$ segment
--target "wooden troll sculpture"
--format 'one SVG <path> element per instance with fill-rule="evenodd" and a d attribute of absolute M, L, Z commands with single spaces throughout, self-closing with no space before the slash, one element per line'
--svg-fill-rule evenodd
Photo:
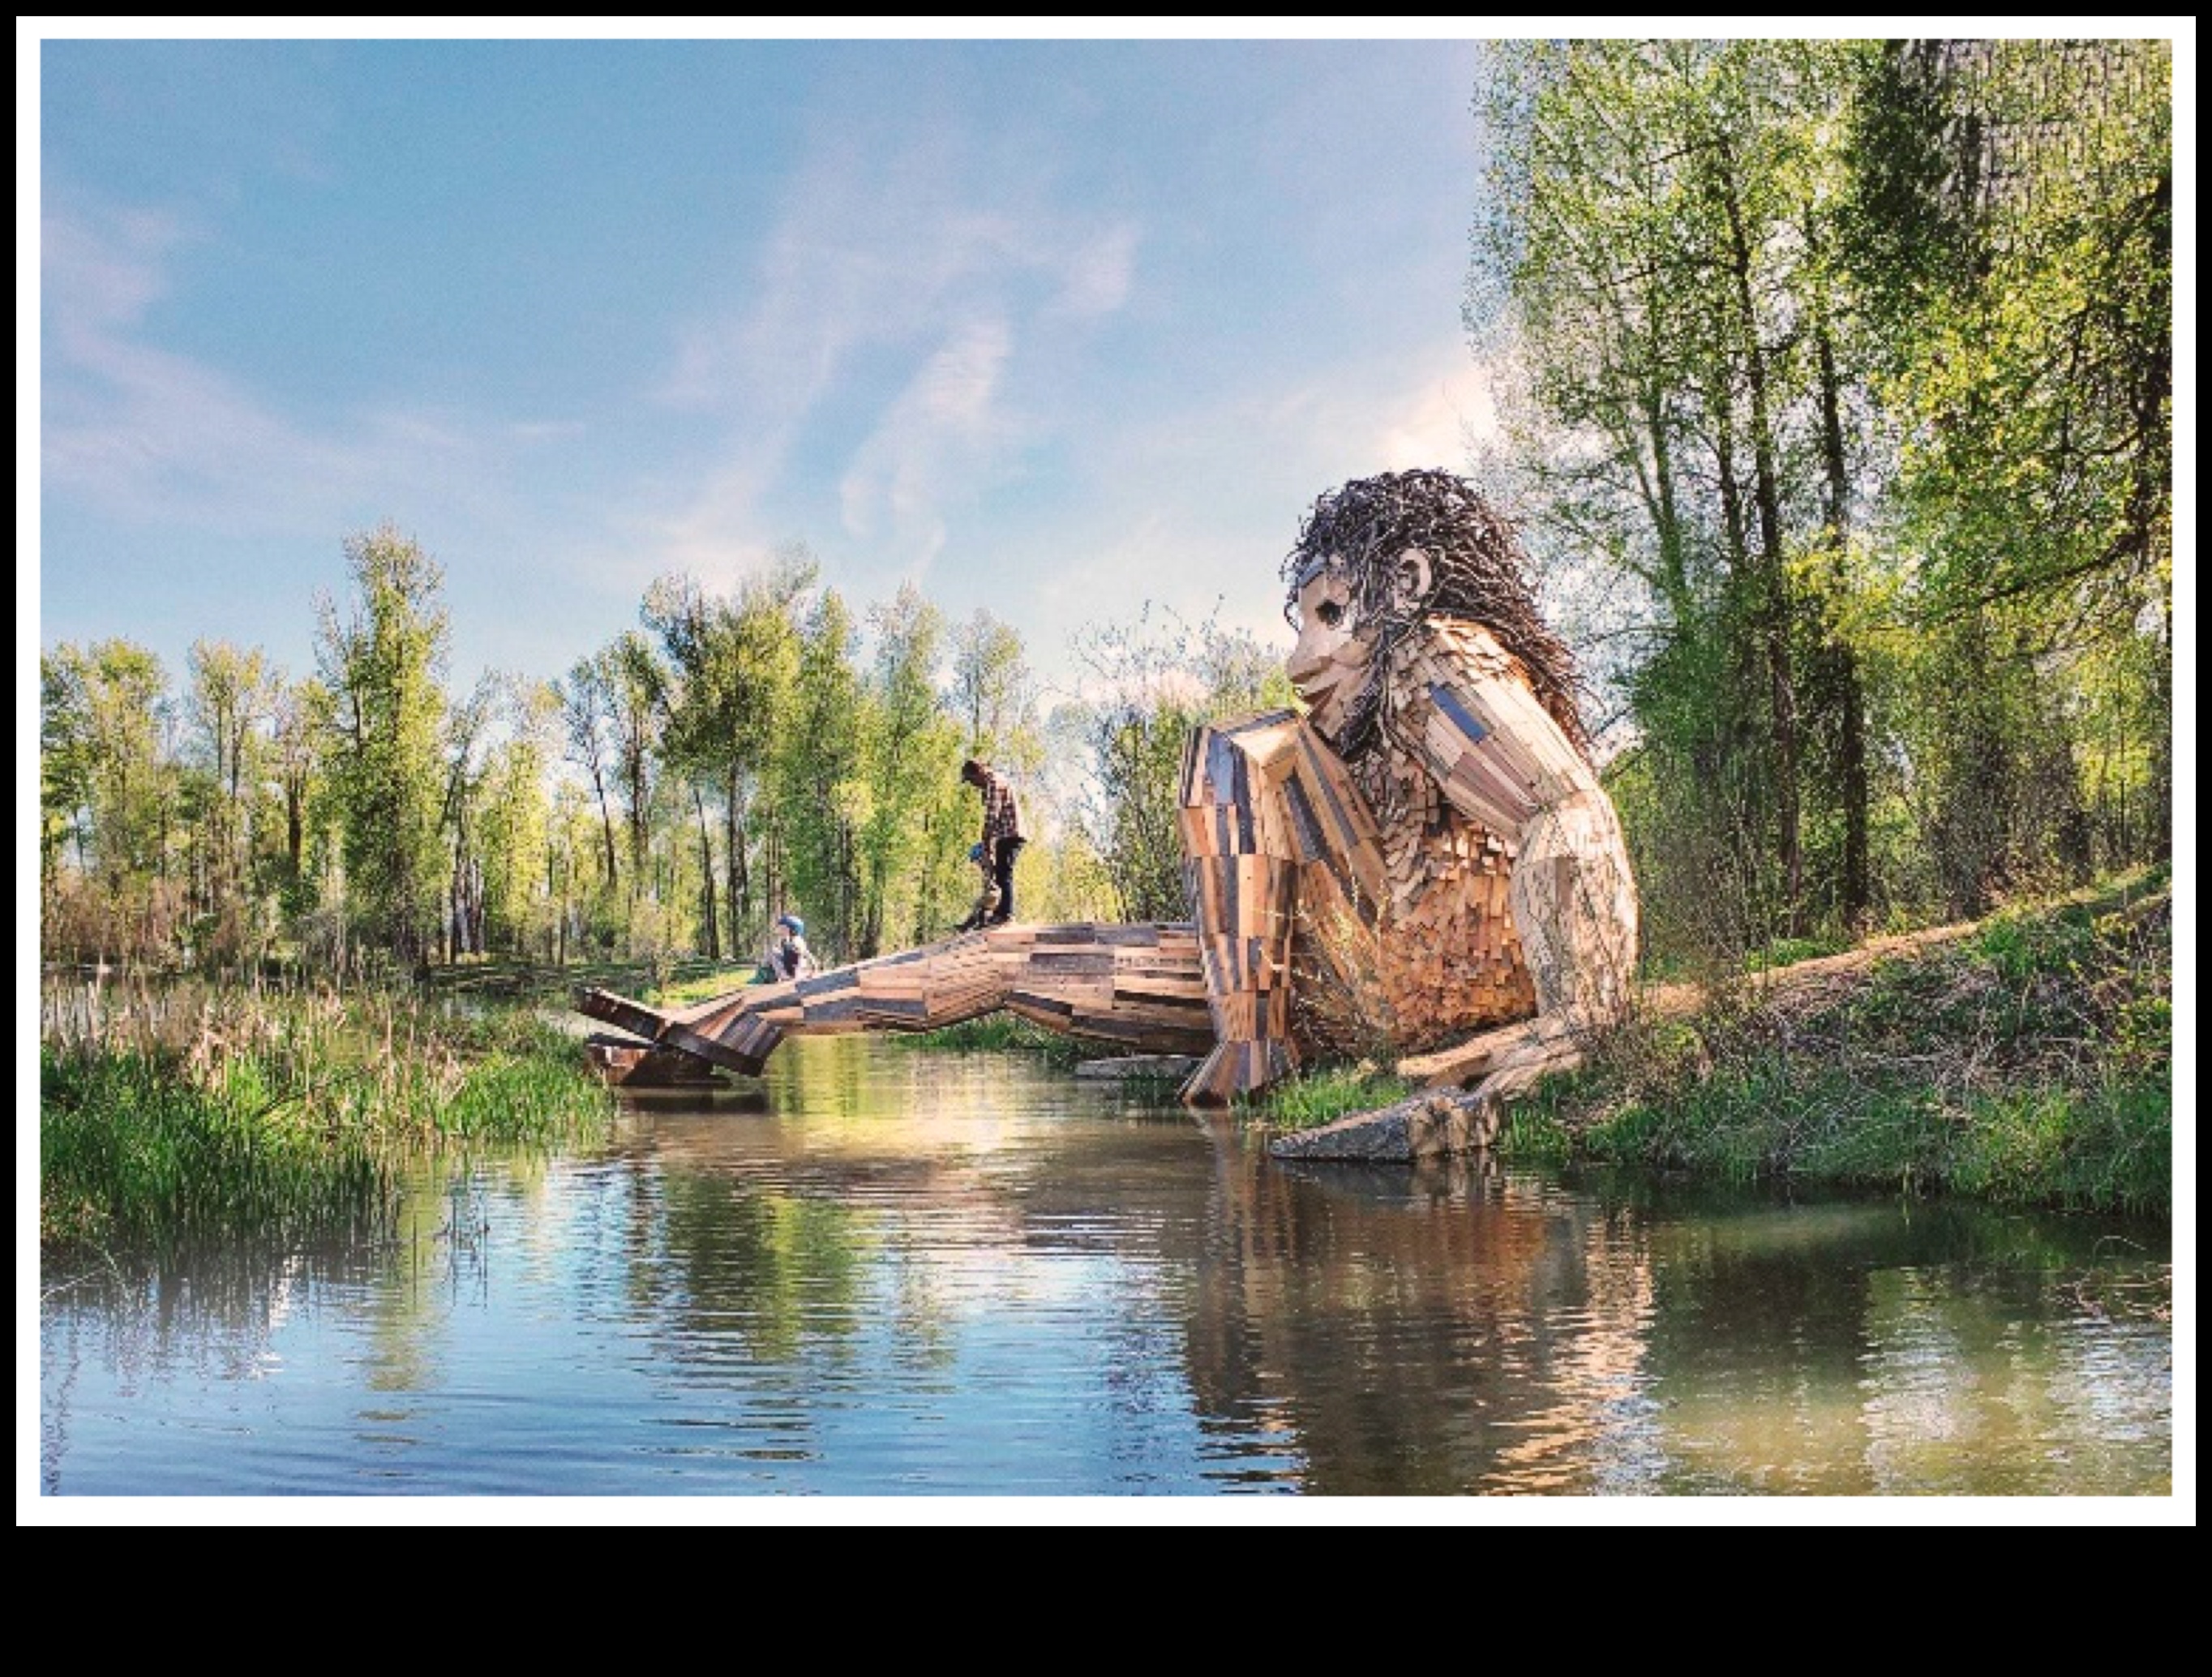
<path fill-rule="evenodd" d="M 1182 1088 L 1186 1103 L 1209 1106 L 1266 1088 L 1316 1053 L 1389 1054 L 1433 1084 L 1472 1083 L 1491 1104 L 1578 1057 L 1583 1042 L 1626 1006 L 1637 945 L 1638 904 L 1621 830 L 1589 759 L 1567 649 L 1540 621 L 1513 534 L 1461 478 L 1429 470 L 1357 480 L 1317 500 L 1282 568 L 1297 640 L 1286 670 L 1306 708 L 1198 729 L 1185 750 L 1180 813 L 1190 923 L 1000 926 L 787 984 L 749 987 L 679 1012 L 662 1012 L 598 990 L 580 993 L 579 1009 L 671 1049 L 751 1074 L 785 1035 L 866 1030 L 928 1030 L 1003 1008 L 1054 1029 L 1152 1053 L 1203 1056 Z"/>

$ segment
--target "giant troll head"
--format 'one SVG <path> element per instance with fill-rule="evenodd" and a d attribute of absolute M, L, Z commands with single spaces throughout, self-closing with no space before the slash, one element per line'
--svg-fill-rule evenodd
<path fill-rule="evenodd" d="M 1465 481 L 1443 471 L 1416 470 L 1352 481 L 1317 498 L 1281 568 L 1288 590 L 1285 611 L 1299 637 L 1285 666 L 1318 731 L 1346 761 L 1358 761 L 1377 747 L 1392 701 L 1391 664 L 1401 641 L 1432 614 L 1468 619 L 1485 626 L 1522 665 L 1540 702 L 1586 756 L 1589 744 L 1577 709 L 1573 656 L 1541 621 L 1527 577 L 1527 562 L 1511 531 Z"/>

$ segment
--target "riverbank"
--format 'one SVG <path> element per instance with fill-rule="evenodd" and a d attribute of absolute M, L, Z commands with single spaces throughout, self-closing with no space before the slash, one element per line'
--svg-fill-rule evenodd
<path fill-rule="evenodd" d="M 1674 1018 L 1651 1012 L 1598 1047 L 1588 1067 L 1547 1083 L 1508 1115 L 1498 1146 L 1506 1157 L 1632 1164 L 1744 1181 L 1767 1177 L 1893 1188 L 1910 1194 L 1960 1193 L 2003 1203 L 2172 1216 L 2172 906 L 2170 878 L 2161 870 L 2132 873 L 2056 901 L 2016 905 L 1953 936 L 1880 953 L 1863 962 L 1822 960 L 1794 981 L 1787 967 L 1707 989 L 1697 1008 Z"/>
<path fill-rule="evenodd" d="M 553 1143 L 603 1133 L 615 1114 L 613 1097 L 580 1060 L 574 1039 L 523 1009 L 454 1011 L 427 1000 L 377 993 L 212 988 L 184 982 L 71 989 L 46 997 L 40 1048 L 40 1249 L 170 1249 L 205 1239 L 298 1242 L 332 1235 L 374 1235 L 391 1209 L 396 1170 L 407 1157 L 478 1144 Z"/>

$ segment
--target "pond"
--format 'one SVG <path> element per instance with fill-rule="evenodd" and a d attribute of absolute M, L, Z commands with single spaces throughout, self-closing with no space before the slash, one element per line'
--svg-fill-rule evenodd
<path fill-rule="evenodd" d="M 1808 1199 L 1459 1162 L 1413 1169 L 1286 1165 L 1231 1123 L 1184 1112 L 1165 1088 L 1083 1082 L 1019 1054 L 940 1053 L 877 1037 L 791 1042 L 761 1084 L 707 1095 L 635 1097 L 611 1139 L 584 1154 L 475 1160 L 416 1173 L 397 1241 L 377 1249 L 208 1257 L 139 1276 L 108 1270 L 42 1277 L 38 1486 L 43 1497 L 836 1498 L 1683 1496 L 2171 1496 L 2173 1450 L 2169 1225 L 1883 1199 Z"/>

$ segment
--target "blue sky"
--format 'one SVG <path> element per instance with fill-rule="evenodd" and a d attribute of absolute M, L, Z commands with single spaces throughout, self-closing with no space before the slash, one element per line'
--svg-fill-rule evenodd
<path fill-rule="evenodd" d="M 457 688 L 486 666 L 550 677 L 627 625 L 653 576 L 685 570 L 719 587 L 795 540 L 860 607 L 912 580 L 956 617 L 984 605 L 1018 628 L 1046 677 L 1066 676 L 1070 636 L 1155 604 L 1283 640 L 1275 568 L 1313 496 L 1352 476 L 1421 464 L 1461 467 L 1489 404 L 1460 322 L 1478 168 L 1472 42 L 1427 40 L 136 40 L 46 39 L 38 66 L 39 635 L 42 645 L 123 635 L 153 647 L 179 681 L 196 637 L 258 645 L 296 674 L 312 668 L 314 595 L 344 592 L 343 538 L 391 520 L 445 567 Z"/>

